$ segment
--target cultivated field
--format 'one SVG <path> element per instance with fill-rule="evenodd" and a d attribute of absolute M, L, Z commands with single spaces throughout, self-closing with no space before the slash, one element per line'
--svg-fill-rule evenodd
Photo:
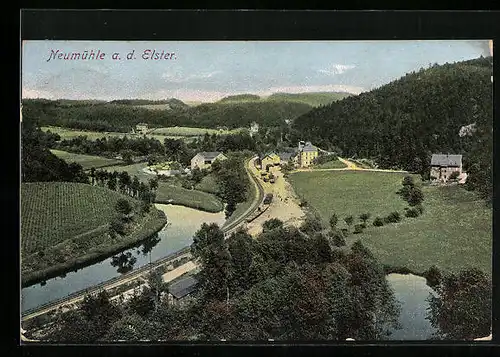
<path fill-rule="evenodd" d="M 45 249 L 81 234 L 97 228 L 110 222 L 115 213 L 114 206 L 118 199 L 126 197 L 117 192 L 100 187 L 85 184 L 61 182 L 62 183 L 21 183 L 21 248 L 22 254 L 28 255 Z"/>
<path fill-rule="evenodd" d="M 478 199 L 475 193 L 466 191 L 461 187 L 444 187 L 422 186 L 425 197 L 423 215 L 416 218 L 403 218 L 402 222 L 376 227 L 372 226 L 373 218 L 377 216 L 385 216 L 389 213 L 397 210 L 404 216 L 404 208 L 408 205 L 395 193 L 401 186 L 401 180 L 404 175 L 395 173 L 338 171 L 294 173 L 289 177 L 298 195 L 306 200 L 321 216 L 326 226 L 330 216 L 334 211 L 339 217 L 339 227 L 346 227 L 343 218 L 352 214 L 359 223 L 357 217 L 364 212 L 372 214 L 367 227 L 362 234 L 351 234 L 348 238 L 348 245 L 360 238 L 383 264 L 393 267 L 405 267 L 420 274 L 434 264 L 444 271 L 457 271 L 466 267 L 476 267 L 491 275 L 492 237 L 492 210 L 486 207 L 484 201 Z"/>
<path fill-rule="evenodd" d="M 51 182 L 49 183 L 23 183 L 21 187 L 21 262 L 22 284 L 26 286 L 74 269 L 74 267 L 84 265 L 91 261 L 97 261 L 144 240 L 159 230 L 168 222 L 163 212 L 153 209 L 147 214 L 140 213 L 138 201 L 105 188 L 86 184 L 62 182 Z M 132 203 L 134 215 L 127 226 L 125 235 L 109 235 L 109 224 L 116 215 L 115 205 L 119 198 L 127 199 Z"/>
<path fill-rule="evenodd" d="M 84 169 L 97 168 L 122 164 L 123 160 L 111 159 L 98 156 L 80 154 L 70 153 L 65 151 L 57 150 L 52 149 L 51 152 L 58 157 L 69 163 L 75 162 L 81 165 Z"/>

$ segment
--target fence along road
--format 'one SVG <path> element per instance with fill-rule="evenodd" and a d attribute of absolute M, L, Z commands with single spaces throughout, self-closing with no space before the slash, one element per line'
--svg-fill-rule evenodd
<path fill-rule="evenodd" d="M 179 259 L 187 256 L 190 257 L 190 247 L 188 246 L 178 251 L 156 261 L 145 265 L 130 272 L 111 279 L 84 290 L 78 291 L 67 296 L 41 305 L 31 309 L 22 312 L 22 321 L 26 321 L 59 308 L 65 305 L 72 304 L 82 301 L 86 294 L 91 294 L 103 290 L 108 290 L 136 279 L 140 277 L 154 269 L 166 264 L 176 259 Z M 257 194 L 251 206 L 236 220 L 226 227 L 222 228 L 226 237 L 230 234 L 238 229 L 248 216 L 254 212 L 263 200 L 264 190 L 252 173 L 249 165 L 254 165 L 257 157 L 254 157 L 247 162 L 246 170 Z"/>

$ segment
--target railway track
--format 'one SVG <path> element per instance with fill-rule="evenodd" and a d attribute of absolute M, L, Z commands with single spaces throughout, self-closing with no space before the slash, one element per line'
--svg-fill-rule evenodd
<path fill-rule="evenodd" d="M 180 250 L 156 261 L 145 265 L 128 273 L 111 279 L 93 286 L 87 289 L 75 292 L 65 297 L 58 299 L 52 301 L 22 312 L 22 321 L 26 321 L 59 308 L 65 305 L 77 303 L 83 299 L 85 295 L 94 293 L 103 290 L 109 290 L 125 283 L 136 279 L 148 272 L 163 265 L 180 258 L 190 255 L 190 247 L 188 246 Z M 248 174 L 251 180 L 257 189 L 257 195 L 249 209 L 243 215 L 226 227 L 222 228 L 226 237 L 237 230 L 250 214 L 252 214 L 263 201 L 264 193 L 264 189 L 253 175 L 248 166 L 254 163 L 256 156 L 248 161 L 246 168 Z"/>

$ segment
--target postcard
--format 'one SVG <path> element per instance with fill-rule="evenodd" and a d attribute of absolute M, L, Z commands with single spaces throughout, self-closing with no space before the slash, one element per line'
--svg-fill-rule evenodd
<path fill-rule="evenodd" d="M 21 332 L 23 342 L 77 343 L 191 341 L 317 341 L 343 343 L 370 341 L 471 341 L 492 338 L 492 253 L 493 41 L 485 40 L 309 41 L 22 41 L 21 176 L 20 190 L 21 238 Z"/>

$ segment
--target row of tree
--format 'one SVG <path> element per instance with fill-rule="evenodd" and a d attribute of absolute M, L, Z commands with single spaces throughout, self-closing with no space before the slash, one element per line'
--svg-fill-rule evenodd
<path fill-rule="evenodd" d="M 140 200 L 146 203 L 154 202 L 155 197 L 155 193 L 158 187 L 158 178 L 150 178 L 148 185 L 140 181 L 137 176 L 131 177 L 128 172 L 124 171 L 119 172 L 115 171 L 112 172 L 107 170 L 91 168 L 89 175 L 91 184 L 109 188 L 110 189 Z"/>

